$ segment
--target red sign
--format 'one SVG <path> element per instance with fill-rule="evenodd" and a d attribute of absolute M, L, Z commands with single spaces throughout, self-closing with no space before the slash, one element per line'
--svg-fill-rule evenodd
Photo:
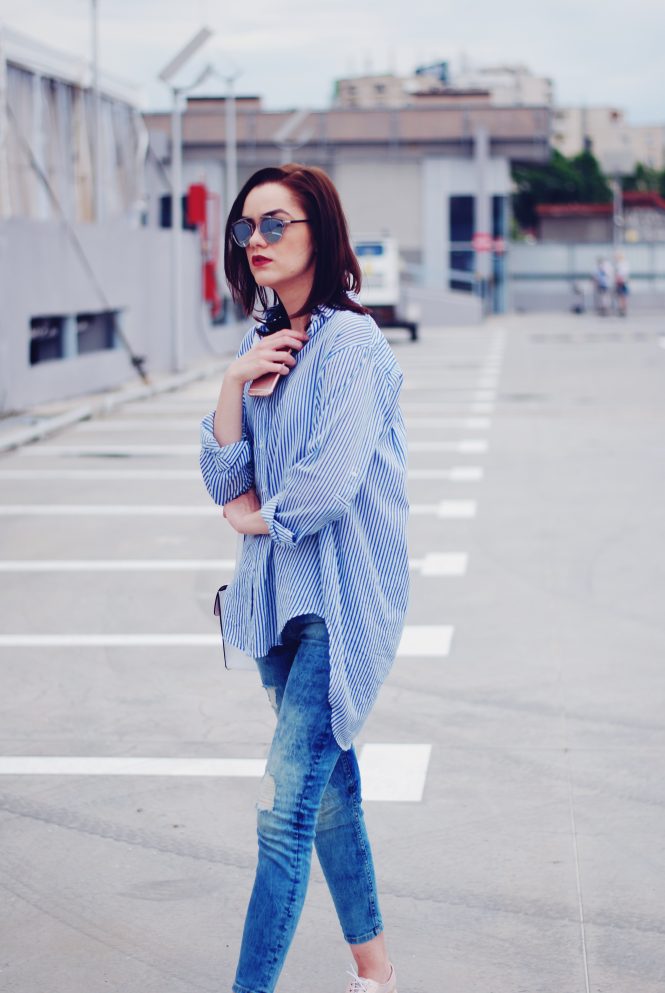
<path fill-rule="evenodd" d="M 496 254 L 501 254 L 505 253 L 506 249 L 506 243 L 504 237 L 496 237 L 493 242 L 493 249 Z"/>
<path fill-rule="evenodd" d="M 492 250 L 492 246 L 493 240 L 491 235 L 486 232 L 477 232 L 473 235 L 472 242 L 474 250 L 478 252 L 488 252 Z"/>

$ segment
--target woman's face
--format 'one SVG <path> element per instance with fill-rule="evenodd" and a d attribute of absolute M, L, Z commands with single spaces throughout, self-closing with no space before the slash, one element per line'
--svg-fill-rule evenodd
<path fill-rule="evenodd" d="M 243 216 L 253 220 L 256 227 L 245 250 L 249 266 L 254 280 L 258 285 L 274 289 L 286 305 L 299 300 L 298 306 L 302 305 L 309 295 L 314 275 L 314 248 L 309 223 L 286 224 L 281 240 L 274 243 L 268 243 L 258 229 L 259 220 L 264 215 L 269 214 L 287 221 L 306 219 L 306 214 L 298 200 L 287 187 L 280 183 L 274 182 L 255 187 L 248 195 L 243 205 Z"/>

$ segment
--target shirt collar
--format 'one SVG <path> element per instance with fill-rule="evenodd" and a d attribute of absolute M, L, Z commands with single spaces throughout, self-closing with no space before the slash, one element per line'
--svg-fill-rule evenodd
<path fill-rule="evenodd" d="M 316 333 L 325 323 L 334 312 L 334 308 L 324 305 L 318 305 L 312 313 L 307 331 L 309 337 Z M 262 322 L 258 322 L 254 327 L 254 331 L 258 332 L 263 326 Z"/>

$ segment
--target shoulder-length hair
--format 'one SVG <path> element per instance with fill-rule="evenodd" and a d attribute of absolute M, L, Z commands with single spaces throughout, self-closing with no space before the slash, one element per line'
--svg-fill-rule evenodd
<path fill-rule="evenodd" d="M 350 243 L 347 223 L 337 190 L 328 176 L 322 169 L 295 163 L 260 169 L 250 177 L 238 194 L 232 206 L 227 220 L 225 232 L 224 267 L 233 300 L 249 315 L 254 311 L 258 301 L 264 310 L 269 306 L 267 288 L 257 285 L 252 275 L 245 250 L 237 246 L 231 237 L 231 224 L 243 216 L 244 201 L 252 189 L 268 183 L 278 183 L 287 187 L 300 203 L 310 224 L 310 230 L 315 251 L 313 284 L 309 296 L 296 317 L 311 313 L 317 306 L 326 305 L 335 309 L 366 313 L 366 309 L 355 300 L 347 295 L 349 290 L 357 295 L 361 286 L 361 270 Z"/>

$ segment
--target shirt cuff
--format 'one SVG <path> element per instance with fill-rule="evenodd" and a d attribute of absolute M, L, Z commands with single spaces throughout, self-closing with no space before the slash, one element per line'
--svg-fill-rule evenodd
<path fill-rule="evenodd" d="M 296 542 L 295 534 L 275 519 L 275 515 L 279 498 L 279 494 L 262 505 L 260 512 L 268 527 L 271 538 L 275 541 L 291 544 Z"/>
<path fill-rule="evenodd" d="M 220 445 L 213 433 L 214 423 L 214 411 L 203 417 L 201 424 L 201 446 L 204 450 L 214 453 L 217 466 L 222 470 L 228 470 L 234 468 L 239 463 L 246 464 L 251 461 L 252 453 L 248 440 L 244 437 L 227 445 Z"/>

